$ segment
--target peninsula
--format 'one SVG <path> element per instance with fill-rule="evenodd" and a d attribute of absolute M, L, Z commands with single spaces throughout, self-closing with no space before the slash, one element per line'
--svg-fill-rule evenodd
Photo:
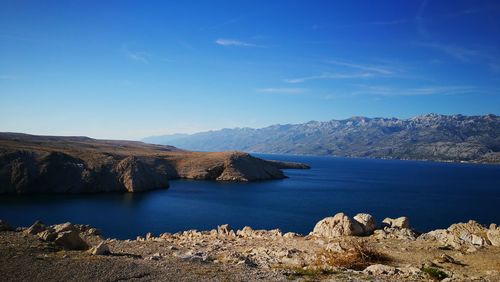
<path fill-rule="evenodd" d="M 168 180 L 181 178 L 188 179 L 247 182 L 260 180 L 281 179 L 286 177 L 281 170 L 287 168 L 308 168 L 308 165 L 286 162 L 268 161 L 237 151 L 207 153 L 186 151 L 170 146 L 154 145 L 133 141 L 99 140 L 86 137 L 39 136 L 16 133 L 0 133 L 0 193 L 81 193 L 104 192 L 135 192 L 168 187 Z"/>

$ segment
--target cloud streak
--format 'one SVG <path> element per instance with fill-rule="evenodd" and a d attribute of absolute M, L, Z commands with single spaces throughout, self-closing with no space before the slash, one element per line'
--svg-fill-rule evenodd
<path fill-rule="evenodd" d="M 394 70 L 392 70 L 386 67 L 382 66 L 363 65 L 349 62 L 335 60 L 331 60 L 327 62 L 335 65 L 343 66 L 347 67 L 364 71 L 376 73 L 384 75 L 389 75 L 394 73 Z"/>
<path fill-rule="evenodd" d="M 299 94 L 303 93 L 307 91 L 307 89 L 301 88 L 260 88 L 262 89 L 257 89 L 257 92 L 267 93 L 282 94 Z"/>
<path fill-rule="evenodd" d="M 367 78 L 372 77 L 375 75 L 372 73 L 367 72 L 363 72 L 361 73 L 324 73 L 319 75 L 313 76 L 295 78 L 289 79 L 285 79 L 284 81 L 288 83 L 302 83 L 313 80 L 329 80 L 344 79 L 363 78 Z"/>
<path fill-rule="evenodd" d="M 4 74 L 0 74 L 0 80 L 15 80 L 19 78 L 17 76 Z"/>
<path fill-rule="evenodd" d="M 365 78 L 369 78 L 379 76 L 391 76 L 400 71 L 386 66 L 375 65 L 361 64 L 347 61 L 339 60 L 329 60 L 325 63 L 338 66 L 348 69 L 347 71 L 341 72 L 326 72 L 316 75 L 302 77 L 283 79 L 287 83 L 303 83 L 308 81 L 317 80 L 331 80 L 348 79 Z"/>
<path fill-rule="evenodd" d="M 125 55 L 130 59 L 134 61 L 146 64 L 149 64 L 150 62 L 151 56 L 149 53 L 142 51 L 133 51 L 129 49 L 125 44 L 122 49 Z"/>
<path fill-rule="evenodd" d="M 427 87 L 407 88 L 397 88 L 381 86 L 365 86 L 360 90 L 353 92 L 353 95 L 367 95 L 388 96 L 392 97 L 397 96 L 419 96 L 442 95 L 449 95 L 468 94 L 480 92 L 476 87 L 468 86 L 431 86 Z"/>
<path fill-rule="evenodd" d="M 475 61 L 479 58 L 490 60 L 494 60 L 495 57 L 488 53 L 480 50 L 470 49 L 465 48 L 447 44 L 437 43 L 418 43 L 418 45 L 429 48 L 441 51 L 456 59 L 457 59 L 463 62 L 471 62 Z"/>
<path fill-rule="evenodd" d="M 244 42 L 239 40 L 231 39 L 219 39 L 215 40 L 215 43 L 222 46 L 228 46 L 245 47 L 258 47 L 258 45 L 252 43 Z"/>

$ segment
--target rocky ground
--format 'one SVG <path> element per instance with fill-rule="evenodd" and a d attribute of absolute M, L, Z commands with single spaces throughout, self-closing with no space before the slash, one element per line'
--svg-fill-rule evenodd
<path fill-rule="evenodd" d="M 385 219 L 378 230 L 372 216 L 360 213 L 353 218 L 340 213 L 317 223 L 313 231 L 306 236 L 274 230 L 254 230 L 248 226 L 240 230 L 233 230 L 227 225 L 221 225 L 216 230 L 204 231 L 191 230 L 173 234 L 146 234 L 133 240 L 102 239 L 98 230 L 89 226 L 68 223 L 51 226 L 38 222 L 27 228 L 12 228 L 5 222 L 0 222 L 0 271 L 3 281 L 38 281 L 42 280 L 69 281 L 118 281 L 122 280 L 147 281 L 378 281 L 500 281 L 500 229 L 493 224 L 487 228 L 473 221 L 455 224 L 446 229 L 420 234 L 411 229 L 407 218 Z"/>

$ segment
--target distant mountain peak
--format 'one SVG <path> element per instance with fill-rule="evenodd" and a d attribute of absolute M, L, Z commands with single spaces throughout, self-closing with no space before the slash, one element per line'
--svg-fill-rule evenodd
<path fill-rule="evenodd" d="M 171 139 L 159 144 L 167 144 L 186 149 L 204 151 L 239 150 L 250 152 L 293 154 L 324 155 L 335 156 L 428 160 L 487 162 L 500 162 L 500 118 L 492 114 L 482 116 L 446 115 L 431 113 L 406 119 L 390 118 L 372 118 L 357 116 L 342 120 L 318 121 L 311 121 L 301 124 L 278 124 L 258 129 L 228 129 L 199 133 L 180 138 Z"/>

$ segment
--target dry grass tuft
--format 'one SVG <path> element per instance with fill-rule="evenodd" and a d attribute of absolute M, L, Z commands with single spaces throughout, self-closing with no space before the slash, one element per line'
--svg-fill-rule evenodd
<path fill-rule="evenodd" d="M 374 264 L 391 262 L 391 258 L 387 255 L 367 245 L 366 243 L 352 240 L 354 241 L 349 242 L 349 248 L 342 252 L 329 251 L 325 250 L 317 255 L 317 265 L 326 265 L 332 267 L 336 267 L 357 270 L 363 270 L 368 266 Z"/>

